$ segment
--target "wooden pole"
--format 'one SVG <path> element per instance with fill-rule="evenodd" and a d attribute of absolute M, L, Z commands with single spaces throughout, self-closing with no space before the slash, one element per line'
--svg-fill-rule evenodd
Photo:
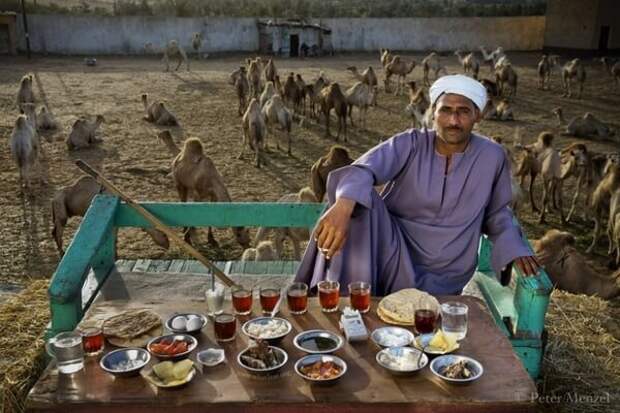
<path fill-rule="evenodd" d="M 215 276 L 226 285 L 230 287 L 237 284 L 192 246 L 176 234 L 171 228 L 167 226 L 147 210 L 123 193 L 97 171 L 92 168 L 92 167 L 82 160 L 78 159 L 75 164 L 83 171 L 91 176 L 107 190 L 120 198 L 126 203 L 133 208 L 157 229 L 164 233 L 182 249 L 210 269 Z"/>
<path fill-rule="evenodd" d="M 29 60 L 31 57 L 30 41 L 27 21 L 26 10 L 24 0 L 21 0 L 22 16 L 24 28 L 26 42 L 27 56 Z"/>

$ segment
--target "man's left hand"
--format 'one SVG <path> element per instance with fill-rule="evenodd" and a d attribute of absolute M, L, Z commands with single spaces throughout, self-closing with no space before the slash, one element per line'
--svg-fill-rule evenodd
<path fill-rule="evenodd" d="M 535 256 L 523 256 L 515 259 L 514 262 L 524 276 L 535 276 L 541 266 L 539 262 Z"/>

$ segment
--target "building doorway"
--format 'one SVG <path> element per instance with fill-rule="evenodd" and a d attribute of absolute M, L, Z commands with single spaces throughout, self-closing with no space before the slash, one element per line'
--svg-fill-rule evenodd
<path fill-rule="evenodd" d="M 608 50 L 608 46 L 610 30 L 610 26 L 601 26 L 599 40 L 598 50 L 602 52 L 606 52 Z"/>
<path fill-rule="evenodd" d="M 291 34 L 290 37 L 290 57 L 298 57 L 299 55 L 299 35 L 295 34 Z"/>

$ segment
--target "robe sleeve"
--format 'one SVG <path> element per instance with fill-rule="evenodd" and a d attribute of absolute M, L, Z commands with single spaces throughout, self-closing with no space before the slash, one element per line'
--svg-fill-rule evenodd
<path fill-rule="evenodd" d="M 357 203 L 367 208 L 372 208 L 372 199 L 371 194 L 375 185 L 382 185 L 394 179 L 404 167 L 411 154 L 415 149 L 416 130 L 409 130 L 395 136 L 371 149 L 350 165 L 331 172 L 328 177 L 327 188 L 328 200 L 332 205 L 336 199 L 341 197 L 353 200 Z"/>
<path fill-rule="evenodd" d="M 493 185 L 490 201 L 486 208 L 482 231 L 488 236 L 493 245 L 491 255 L 491 266 L 498 275 L 502 269 L 516 258 L 523 256 L 533 256 L 533 253 L 523 239 L 520 227 L 513 221 L 514 217 L 510 205 L 512 198 L 512 193 L 510 172 L 510 168 L 505 154 L 502 150 L 503 158 L 500 163 L 499 169 Z"/>

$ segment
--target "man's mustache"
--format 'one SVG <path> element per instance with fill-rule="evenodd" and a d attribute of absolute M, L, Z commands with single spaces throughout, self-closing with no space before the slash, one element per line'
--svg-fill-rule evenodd
<path fill-rule="evenodd" d="M 462 131 L 462 128 L 458 127 L 448 127 L 445 129 L 449 130 Z"/>

